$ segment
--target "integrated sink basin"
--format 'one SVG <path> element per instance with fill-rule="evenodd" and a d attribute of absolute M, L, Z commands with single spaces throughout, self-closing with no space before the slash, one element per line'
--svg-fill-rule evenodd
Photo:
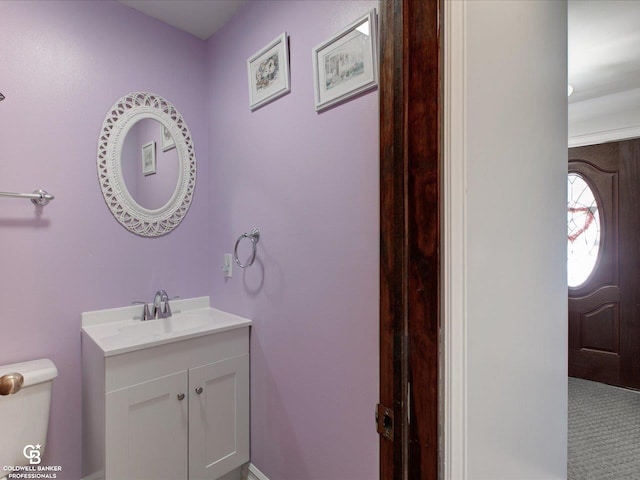
<path fill-rule="evenodd" d="M 103 351 L 105 356 L 110 356 L 205 335 L 208 335 L 251 325 L 251 320 L 210 307 L 208 296 L 193 299 L 171 300 L 173 315 L 167 318 L 142 321 L 141 316 L 142 306 L 133 306 L 82 313 L 82 328 L 83 338 L 87 337 Z"/>
<path fill-rule="evenodd" d="M 142 321 L 135 324 L 121 327 L 119 330 L 122 335 L 134 337 L 144 337 L 175 333 L 196 328 L 200 328 L 207 325 L 211 320 L 208 315 L 178 314 L 168 318 Z"/>

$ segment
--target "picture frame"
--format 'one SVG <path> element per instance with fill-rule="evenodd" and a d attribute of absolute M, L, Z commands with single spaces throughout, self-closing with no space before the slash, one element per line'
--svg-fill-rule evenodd
<path fill-rule="evenodd" d="M 376 87 L 378 83 L 378 58 L 377 19 L 376 10 L 372 9 L 330 39 L 315 47 L 312 52 L 313 58 L 315 105 L 316 112 L 321 111 Z"/>
<path fill-rule="evenodd" d="M 144 176 L 152 175 L 156 173 L 156 142 L 152 141 L 143 145 L 141 150 L 142 154 L 141 156 L 142 164 L 142 172 Z"/>
<path fill-rule="evenodd" d="M 247 60 L 247 66 L 249 85 L 249 107 L 253 111 L 273 101 L 290 92 L 289 50 L 287 32 L 283 33 L 257 52 Z"/>
<path fill-rule="evenodd" d="M 165 152 L 176 147 L 175 141 L 169 129 L 165 125 L 161 125 L 161 151 Z"/>

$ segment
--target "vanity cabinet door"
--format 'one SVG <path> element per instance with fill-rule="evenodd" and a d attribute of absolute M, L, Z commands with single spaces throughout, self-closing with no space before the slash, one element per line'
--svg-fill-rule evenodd
<path fill-rule="evenodd" d="M 189 480 L 214 480 L 249 461 L 249 355 L 246 354 L 189 370 L 189 417 L 190 422 L 189 439 Z"/>
<path fill-rule="evenodd" d="M 134 479 L 139 480 L 187 480 L 188 464 L 188 372 L 183 371 L 106 394 L 106 480 Z"/>

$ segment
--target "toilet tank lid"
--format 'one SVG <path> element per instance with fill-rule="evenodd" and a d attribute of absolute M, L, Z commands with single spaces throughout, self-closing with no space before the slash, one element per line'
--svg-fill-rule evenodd
<path fill-rule="evenodd" d="M 34 385 L 54 379 L 57 375 L 58 371 L 54 363 L 49 359 L 39 359 L 36 360 L 0 366 L 0 376 L 10 373 L 16 372 L 22 374 L 24 378 L 23 388 L 25 387 Z"/>

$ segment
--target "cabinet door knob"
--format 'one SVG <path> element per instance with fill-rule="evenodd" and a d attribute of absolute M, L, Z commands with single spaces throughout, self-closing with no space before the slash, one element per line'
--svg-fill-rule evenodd
<path fill-rule="evenodd" d="M 185 398 L 185 394 L 183 393 L 179 393 L 177 396 L 178 400 L 182 401 Z"/>
<path fill-rule="evenodd" d="M 195 390 L 195 392 L 199 395 L 203 392 L 203 388 L 201 387 L 197 387 Z"/>

